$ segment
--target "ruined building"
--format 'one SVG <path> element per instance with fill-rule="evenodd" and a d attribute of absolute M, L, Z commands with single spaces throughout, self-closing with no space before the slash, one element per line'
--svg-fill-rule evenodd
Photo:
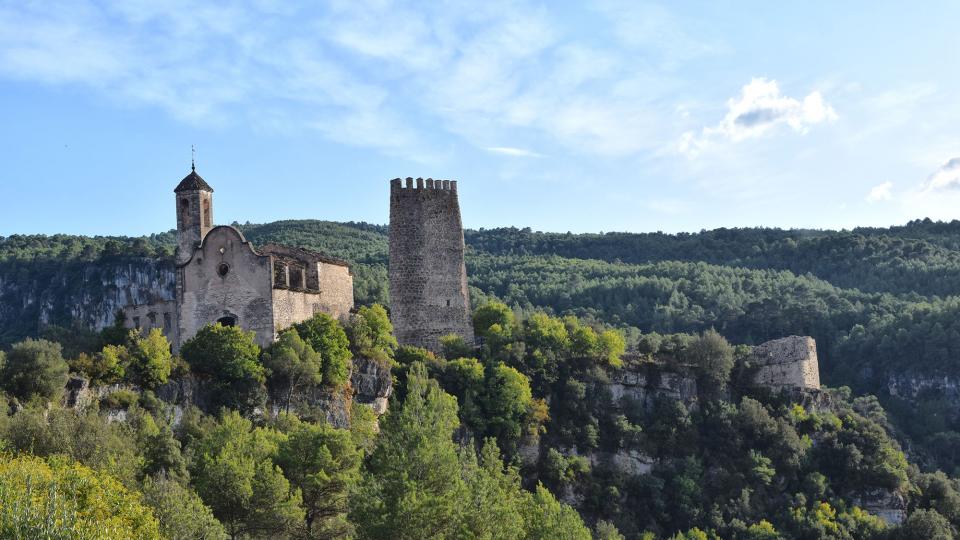
<path fill-rule="evenodd" d="M 273 342 L 280 331 L 319 312 L 338 318 L 345 318 L 353 307 L 353 278 L 347 263 L 309 250 L 270 244 L 255 248 L 234 226 L 213 226 L 213 189 L 193 169 L 174 189 L 177 218 L 176 279 L 174 300 L 126 307 L 124 311 L 128 327 L 144 329 L 161 328 L 176 350 L 203 326 L 218 322 L 254 331 L 257 343 L 264 347 Z"/>
<path fill-rule="evenodd" d="M 436 351 L 440 350 L 440 338 L 449 334 L 460 335 L 469 345 L 474 342 L 464 256 L 464 238 L 458 199 L 456 181 L 416 178 L 406 178 L 405 183 L 398 178 L 391 180 L 390 188 L 389 265 L 391 315 L 397 339 L 401 345 L 413 345 Z"/>

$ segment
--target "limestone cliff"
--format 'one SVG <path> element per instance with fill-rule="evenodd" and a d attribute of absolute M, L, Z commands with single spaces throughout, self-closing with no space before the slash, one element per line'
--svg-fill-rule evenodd
<path fill-rule="evenodd" d="M 124 306 L 173 300 L 175 292 L 175 275 L 172 261 L 164 259 L 134 258 L 119 258 L 107 260 L 20 264 L 8 262 L 0 273 L 0 327 L 3 331 L 0 344 L 13 342 L 30 335 L 36 335 L 46 326 L 54 324 L 68 326 L 75 323 L 98 330 L 113 323 L 116 312 Z"/>

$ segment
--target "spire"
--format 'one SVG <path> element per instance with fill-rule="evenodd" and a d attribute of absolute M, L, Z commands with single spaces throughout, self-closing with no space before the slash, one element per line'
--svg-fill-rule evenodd
<path fill-rule="evenodd" d="M 178 193 L 184 191 L 204 191 L 213 192 L 213 188 L 196 172 L 195 163 L 195 146 L 191 144 L 191 172 L 185 177 L 181 181 L 177 186 L 174 191 Z"/>

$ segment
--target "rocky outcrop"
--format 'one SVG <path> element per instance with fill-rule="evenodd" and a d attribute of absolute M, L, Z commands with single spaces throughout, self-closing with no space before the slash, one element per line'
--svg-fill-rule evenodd
<path fill-rule="evenodd" d="M 649 408 L 656 399 L 666 398 L 683 402 L 689 408 L 695 407 L 697 402 L 697 385 L 694 377 L 682 372 L 670 370 L 659 364 L 649 362 L 626 366 L 611 373 L 608 388 L 614 404 L 619 406 L 628 401 L 638 402 Z"/>
<path fill-rule="evenodd" d="M 125 306 L 173 300 L 175 292 L 175 275 L 172 261 L 165 259 L 135 258 L 120 258 L 94 261 L 38 262 L 6 262 L 0 271 L 0 326 L 13 333 L 8 339 L 13 340 L 33 334 L 51 324 L 66 326 L 75 324 L 97 330 L 113 324 L 116 312 Z"/>
<path fill-rule="evenodd" d="M 370 406 L 378 416 L 386 412 L 389 399 L 392 394 L 393 386 L 393 381 L 389 365 L 383 365 L 378 361 L 362 357 L 353 359 L 353 369 L 351 377 L 351 381 L 354 391 L 354 399 L 359 403 Z"/>
<path fill-rule="evenodd" d="M 853 498 L 854 504 L 871 513 L 883 519 L 887 524 L 894 525 L 902 523 L 906 519 L 907 511 L 907 504 L 903 495 L 899 492 L 881 489 L 875 489 Z"/>
<path fill-rule="evenodd" d="M 820 390 L 820 383 L 818 362 L 815 339 L 807 336 L 791 336 L 766 342 L 754 348 L 748 361 L 756 371 L 753 379 L 755 384 L 775 389 L 801 389 Z"/>

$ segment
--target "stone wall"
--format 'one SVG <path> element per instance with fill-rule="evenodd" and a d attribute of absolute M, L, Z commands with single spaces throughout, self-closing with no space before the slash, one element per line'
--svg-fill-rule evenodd
<path fill-rule="evenodd" d="M 179 343 L 176 302 L 171 300 L 149 304 L 131 305 L 123 308 L 125 319 L 125 327 L 133 329 L 140 329 L 145 336 L 152 328 L 159 328 L 172 344 Z"/>
<path fill-rule="evenodd" d="M 404 186 L 399 178 L 392 180 L 390 194 L 389 265 L 391 312 L 395 333 L 400 344 L 420 346 L 435 351 L 440 350 L 439 339 L 446 334 L 460 334 L 469 344 L 474 341 L 464 259 L 464 236 L 455 181 L 424 179 L 407 178 Z"/>
<path fill-rule="evenodd" d="M 340 319 L 346 319 L 354 306 L 353 276 L 348 266 L 321 262 L 319 266 L 319 286 L 321 294 L 318 310 Z"/>
<path fill-rule="evenodd" d="M 218 226 L 210 231 L 187 264 L 179 268 L 180 276 L 177 290 L 181 300 L 179 312 L 179 335 L 181 343 L 191 338 L 203 326 L 214 323 L 225 317 L 233 318 L 236 325 L 255 332 L 255 341 L 264 347 L 273 342 L 275 335 L 272 300 L 272 270 L 269 257 L 258 255 L 238 230 L 228 226 Z"/>
<path fill-rule="evenodd" d="M 820 390 L 819 368 L 815 340 L 807 336 L 791 336 L 766 342 L 753 348 L 749 361 L 757 370 L 753 380 L 756 384 L 776 389 L 798 388 Z"/>

